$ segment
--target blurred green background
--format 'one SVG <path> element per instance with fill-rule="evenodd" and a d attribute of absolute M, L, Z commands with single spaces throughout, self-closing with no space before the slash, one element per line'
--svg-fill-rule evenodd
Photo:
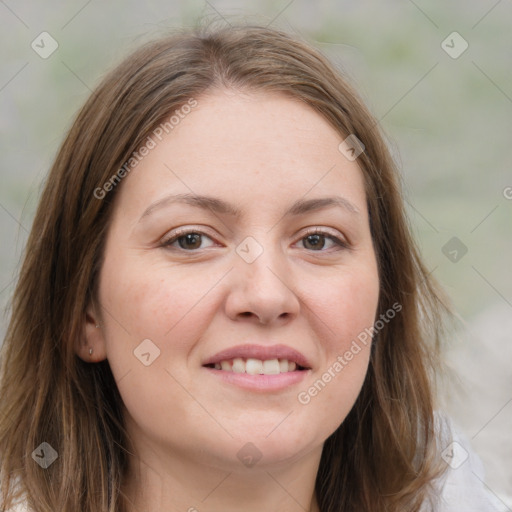
<path fill-rule="evenodd" d="M 447 359 L 460 378 L 446 386 L 443 404 L 484 461 L 489 488 L 512 508 L 512 371 L 509 366 L 512 359 L 512 242 L 512 142 L 512 1 L 451 2 L 401 1 L 378 2 L 285 0 L 281 1 L 120 1 L 28 2 L 0 1 L 2 64 L 0 75 L 0 242 L 0 307 L 8 308 L 25 240 L 29 231 L 42 184 L 59 145 L 76 112 L 106 71 L 142 42 L 162 34 L 174 27 L 193 26 L 198 18 L 263 23 L 298 34 L 322 50 L 356 86 L 385 131 L 402 173 L 411 225 L 429 269 L 449 293 L 461 322 L 459 330 L 448 342 Z M 32 49 L 31 43 L 45 30 L 58 42 L 58 49 L 45 60 Z M 9 312 L 0 320 L 0 333 L 3 339 Z"/>

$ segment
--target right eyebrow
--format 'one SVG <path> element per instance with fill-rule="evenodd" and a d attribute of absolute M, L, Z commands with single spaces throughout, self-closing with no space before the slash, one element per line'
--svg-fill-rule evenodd
<path fill-rule="evenodd" d="M 208 196 L 189 194 L 178 194 L 165 197 L 148 206 L 140 218 L 139 221 L 146 217 L 155 211 L 159 209 L 174 203 L 181 203 L 204 209 L 210 210 L 216 213 L 227 214 L 237 217 L 241 216 L 240 210 L 226 202 L 214 197 Z"/>

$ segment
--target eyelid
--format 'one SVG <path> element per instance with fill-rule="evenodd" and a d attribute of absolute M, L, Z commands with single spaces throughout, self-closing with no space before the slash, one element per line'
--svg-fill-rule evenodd
<path fill-rule="evenodd" d="M 214 236 L 205 231 L 204 228 L 197 228 L 193 226 L 181 227 L 177 228 L 173 230 L 164 236 L 159 243 L 159 247 L 172 248 L 170 244 L 174 243 L 177 239 L 188 234 L 192 233 L 201 235 L 210 239 L 217 245 L 219 244 Z M 198 252 L 196 251 L 186 251 L 189 252 Z"/>
<path fill-rule="evenodd" d="M 325 235 L 329 238 L 333 239 L 334 243 L 342 248 L 349 249 L 351 248 L 351 244 L 345 236 L 334 230 L 324 227 L 317 226 L 313 226 L 305 229 L 307 230 L 302 233 L 298 241 L 302 240 L 306 237 L 313 234 L 318 234 Z M 328 252 L 326 251 L 313 251 L 316 252 Z"/>
<path fill-rule="evenodd" d="M 331 239 L 339 248 L 346 249 L 350 249 L 351 245 L 344 235 L 340 235 L 338 232 L 325 227 L 315 226 L 310 226 L 303 231 L 295 243 L 298 243 L 308 236 L 315 234 L 319 234 Z M 191 233 L 200 235 L 209 238 L 217 247 L 219 244 L 216 239 L 202 228 L 197 228 L 193 226 L 181 227 L 177 228 L 163 237 L 159 245 L 165 248 L 172 248 L 171 244 L 181 237 Z M 191 253 L 200 251 L 202 249 L 187 251 L 183 249 L 176 248 L 175 250 L 189 252 Z M 311 252 L 325 253 L 330 251 L 322 250 L 317 251 L 313 251 Z"/>

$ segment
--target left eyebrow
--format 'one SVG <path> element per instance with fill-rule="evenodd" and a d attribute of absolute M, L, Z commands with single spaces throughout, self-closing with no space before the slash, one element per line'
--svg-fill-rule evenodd
<path fill-rule="evenodd" d="M 310 199 L 308 200 L 302 199 L 298 200 L 289 208 L 285 214 L 285 216 L 294 215 L 300 215 L 311 212 L 332 207 L 340 207 L 353 214 L 359 214 L 358 208 L 350 201 L 340 196 L 330 196 L 330 197 Z"/>
<path fill-rule="evenodd" d="M 167 196 L 155 202 L 148 207 L 140 217 L 139 222 L 144 218 L 150 215 L 155 211 L 174 203 L 181 203 L 222 214 L 227 214 L 239 218 L 241 217 L 241 211 L 236 207 L 218 198 L 210 196 L 187 194 L 179 194 Z M 340 196 L 332 196 L 328 197 L 311 199 L 300 199 L 294 202 L 285 212 L 284 216 L 296 216 L 332 207 L 340 207 L 352 214 L 359 214 L 358 208 L 350 201 Z"/>

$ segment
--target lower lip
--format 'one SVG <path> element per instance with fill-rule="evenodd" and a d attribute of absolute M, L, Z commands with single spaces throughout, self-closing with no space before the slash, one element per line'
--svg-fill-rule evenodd
<path fill-rule="evenodd" d="M 272 375 L 252 375 L 245 373 L 237 373 L 228 371 L 218 370 L 212 368 L 202 367 L 209 371 L 211 375 L 222 380 L 224 382 L 235 385 L 248 390 L 264 392 L 279 391 L 301 382 L 309 374 L 311 370 L 305 370 L 288 372 Z"/>

